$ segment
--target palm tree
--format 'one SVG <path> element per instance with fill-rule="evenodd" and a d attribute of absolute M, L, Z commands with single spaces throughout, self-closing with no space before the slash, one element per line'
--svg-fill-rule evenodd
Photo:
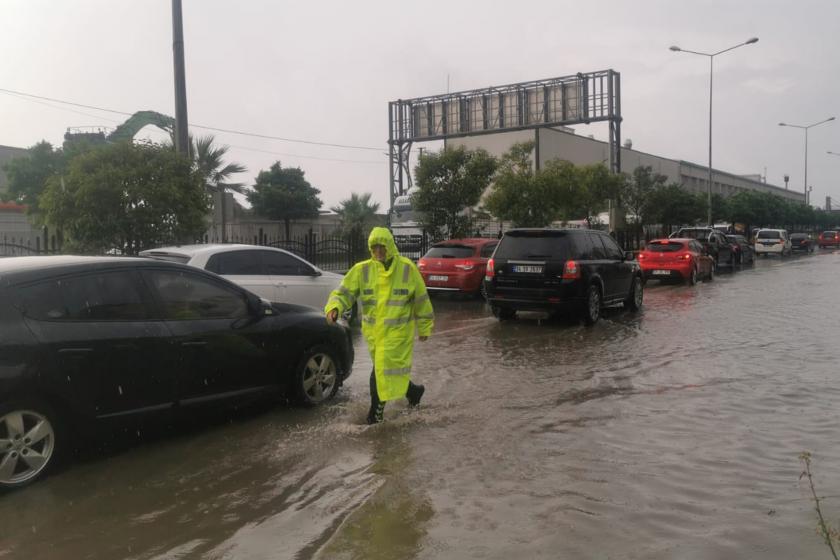
<path fill-rule="evenodd" d="M 235 174 L 245 172 L 246 168 L 238 163 L 229 163 L 225 164 L 223 160 L 228 151 L 229 146 L 214 146 L 214 136 L 208 135 L 196 139 L 190 138 L 191 156 L 196 170 L 203 182 L 206 190 L 210 195 L 220 194 L 221 210 L 222 242 L 227 242 L 226 227 L 226 195 L 228 191 L 243 194 L 246 188 L 243 183 L 228 182 L 229 178 Z"/>
<path fill-rule="evenodd" d="M 332 211 L 339 215 L 343 232 L 352 240 L 356 240 L 361 239 L 367 228 L 376 221 L 376 214 L 380 205 L 376 202 L 371 203 L 372 193 L 365 193 L 361 195 L 352 193 L 350 198 L 340 202 L 338 206 L 330 208 Z"/>

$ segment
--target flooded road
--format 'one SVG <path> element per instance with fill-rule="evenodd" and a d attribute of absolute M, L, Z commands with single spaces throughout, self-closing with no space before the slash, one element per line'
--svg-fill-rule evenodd
<path fill-rule="evenodd" d="M 615 309 L 593 328 L 525 314 L 513 322 L 498 323 L 481 302 L 435 298 L 436 334 L 417 348 L 414 379 L 428 387 L 421 408 L 408 411 L 404 404 L 388 404 L 385 425 L 365 427 L 370 361 L 359 337 L 355 370 L 333 405 L 312 410 L 280 406 L 204 429 L 180 429 L 173 435 L 151 438 L 102 458 L 80 460 L 31 488 L 0 496 L 0 558 L 181 559 L 343 558 L 350 559 L 455 558 L 763 558 L 828 558 L 831 554 L 815 533 L 816 519 L 807 484 L 799 480 L 801 450 L 812 451 L 815 477 L 829 520 L 840 518 L 840 359 L 839 252 L 821 251 L 814 255 L 761 259 L 754 266 L 693 287 L 648 283 L 643 311 L 634 315 Z"/>

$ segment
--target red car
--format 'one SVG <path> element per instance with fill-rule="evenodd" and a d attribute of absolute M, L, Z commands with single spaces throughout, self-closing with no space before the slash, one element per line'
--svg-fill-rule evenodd
<path fill-rule="evenodd" d="M 686 238 L 669 238 L 650 241 L 643 250 L 639 252 L 638 257 L 645 279 L 658 279 L 662 280 L 675 279 L 687 282 L 692 285 L 697 282 L 698 276 L 710 281 L 714 279 L 715 267 L 714 260 L 697 240 Z"/>
<path fill-rule="evenodd" d="M 835 247 L 840 246 L 840 231 L 830 230 L 829 231 L 825 231 L 819 235 L 818 244 L 820 248 L 831 247 Z"/>
<path fill-rule="evenodd" d="M 434 244 L 418 262 L 418 266 L 428 290 L 455 291 L 471 294 L 479 294 L 485 273 L 487 261 L 498 243 L 498 239 L 478 238 L 468 238 L 464 239 L 454 239 Z"/>

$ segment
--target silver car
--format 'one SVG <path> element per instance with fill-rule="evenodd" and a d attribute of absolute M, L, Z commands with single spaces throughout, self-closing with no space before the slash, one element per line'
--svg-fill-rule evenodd
<path fill-rule="evenodd" d="M 294 254 L 285 250 L 264 246 L 233 244 L 207 244 L 166 247 L 140 252 L 142 256 L 177 262 L 213 272 L 272 302 L 296 303 L 319 309 L 323 308 L 331 291 L 338 287 L 342 279 L 342 275 L 324 271 Z"/>

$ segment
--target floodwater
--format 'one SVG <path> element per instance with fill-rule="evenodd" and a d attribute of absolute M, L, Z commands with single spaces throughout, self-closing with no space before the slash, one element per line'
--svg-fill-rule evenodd
<path fill-rule="evenodd" d="M 643 311 L 635 315 L 614 309 L 594 328 L 527 315 L 499 324 L 481 302 L 435 298 L 437 332 L 428 342 L 416 345 L 415 379 L 428 387 L 421 408 L 409 410 L 401 403 L 387 405 L 385 425 L 365 427 L 369 359 L 359 338 L 356 368 L 334 404 L 314 410 L 277 406 L 200 429 L 190 428 L 142 440 L 103 456 L 79 460 L 33 487 L 0 496 L 0 558 L 138 559 L 262 559 L 549 558 L 592 559 L 830 558 L 830 552 L 815 532 L 816 515 L 798 455 L 811 450 L 815 482 L 829 520 L 840 519 L 840 389 L 839 252 L 819 251 L 815 255 L 760 259 L 756 265 L 696 286 L 648 284 Z"/>

